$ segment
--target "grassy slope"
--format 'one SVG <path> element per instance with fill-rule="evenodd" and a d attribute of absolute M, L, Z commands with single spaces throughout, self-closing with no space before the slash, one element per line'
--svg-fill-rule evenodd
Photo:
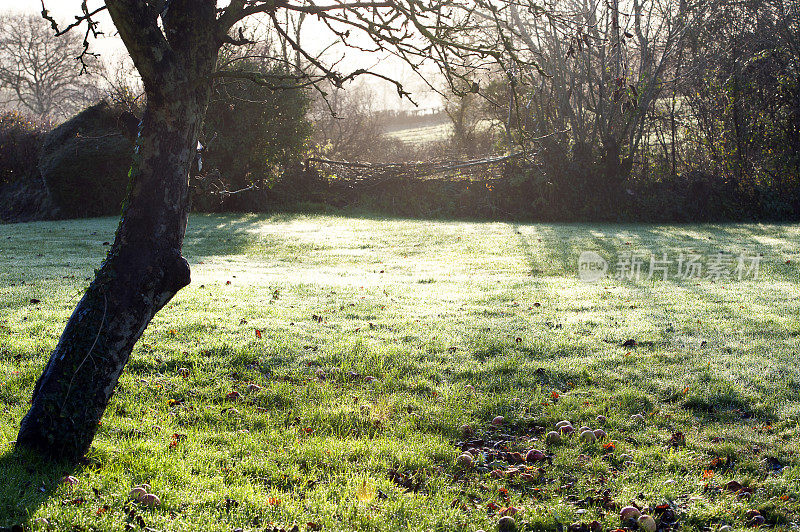
<path fill-rule="evenodd" d="M 453 135 L 453 125 L 449 122 L 439 124 L 394 130 L 390 130 L 386 134 L 388 137 L 397 139 L 405 143 L 415 145 L 423 145 L 427 143 L 444 141 Z M 488 120 L 484 120 L 478 124 L 477 129 L 481 131 L 489 129 L 493 127 L 501 127 L 501 124 Z"/>
<path fill-rule="evenodd" d="M 800 230 L 794 226 L 603 226 L 401 221 L 293 215 L 269 217 L 194 216 L 184 250 L 193 267 L 193 283 L 157 316 L 138 345 L 104 419 L 88 462 L 73 471 L 44 465 L 11 449 L 35 380 L 116 226 L 112 219 L 0 226 L 0 479 L 0 527 L 45 517 L 53 527 L 77 526 L 82 530 L 123 530 L 128 523 L 164 530 L 262 530 L 269 524 L 322 524 L 325 530 L 472 530 L 495 527 L 499 517 L 486 504 L 523 506 L 517 522 L 544 525 L 602 518 L 605 530 L 620 524 L 617 515 L 585 501 L 605 488 L 617 503 L 656 504 L 671 500 L 684 527 L 746 525 L 746 510 L 759 507 L 769 522 L 785 528 L 798 519 L 800 386 L 798 273 Z M 764 257 L 760 280 L 725 283 L 660 281 L 581 283 L 575 276 L 577 255 L 586 248 L 611 256 L 624 251 L 762 252 Z M 545 447 L 555 458 L 533 482 L 493 478 L 477 471 L 461 476 L 454 464 L 459 426 L 471 422 L 481 435 L 489 434 L 489 420 L 504 414 L 518 448 Z M 617 450 L 608 458 L 601 447 L 570 441 L 557 447 L 530 440 L 563 417 L 590 426 L 604 412 Z M 126 501 L 132 485 L 146 482 L 162 499 L 161 507 L 152 511 Z M 414 473 L 426 482 L 418 493 L 408 493 L 386 476 L 389 468 Z M 733 479 L 756 489 L 749 501 L 715 488 Z M 684 431 L 687 444 L 671 450 L 666 443 L 675 431 Z M 763 457 L 775 457 L 788 468 L 777 474 Z M 79 478 L 73 488 L 56 481 L 67 472 Z M 235 404 L 224 400 L 235 389 L 245 398 Z M 630 422 L 630 414 L 645 412 L 645 425 Z M 350 371 L 376 377 L 372 382 L 348 377 Z M 635 350 L 620 347 L 630 337 L 640 344 Z M 245 391 L 250 382 L 264 387 L 256 394 Z M 621 453 L 631 454 L 633 463 L 621 464 Z M 171 448 L 174 433 L 186 436 Z"/>
<path fill-rule="evenodd" d="M 416 128 L 410 128 L 391 131 L 386 134 L 388 137 L 395 138 L 409 144 L 422 144 L 446 140 L 452 133 L 452 125 L 448 123 L 429 125 Z"/>

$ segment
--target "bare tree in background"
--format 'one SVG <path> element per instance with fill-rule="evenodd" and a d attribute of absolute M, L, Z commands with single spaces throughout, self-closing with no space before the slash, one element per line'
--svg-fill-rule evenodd
<path fill-rule="evenodd" d="M 4 89 L 0 99 L 5 105 L 29 112 L 42 119 L 63 119 L 79 111 L 98 98 L 99 91 L 95 85 L 96 78 L 89 72 L 82 72 L 84 65 L 78 59 L 84 51 L 81 36 L 70 33 L 60 38 L 55 36 L 48 23 L 39 16 L 27 15 L 3 14 L 0 18 L 0 89 Z M 85 65 L 99 68 L 100 64 L 94 56 L 84 56 Z"/>
<path fill-rule="evenodd" d="M 527 1 L 512 5 L 510 25 L 537 61 L 540 70 L 529 73 L 533 89 L 528 97 L 526 113 L 534 133 L 543 135 L 561 131 L 578 153 L 600 149 L 604 178 L 610 181 L 624 180 L 630 172 L 633 157 L 644 137 L 647 115 L 673 78 L 669 74 L 682 48 L 688 29 L 700 21 L 704 12 L 696 10 L 690 13 L 684 0 L 547 0 L 543 3 Z"/>
<path fill-rule="evenodd" d="M 691 136 L 693 143 L 702 147 L 707 158 L 705 170 L 731 177 L 737 183 L 750 179 L 759 180 L 781 188 L 800 187 L 798 176 L 800 169 L 800 9 L 798 2 L 789 0 L 755 0 L 748 2 L 720 0 L 705 24 L 694 31 L 685 47 L 682 68 L 686 73 L 679 88 L 679 96 L 688 119 L 693 125 Z M 692 157 L 696 165 L 700 166 L 698 149 L 693 149 Z"/>
<path fill-rule="evenodd" d="M 360 84 L 344 90 L 332 87 L 325 98 L 317 97 L 314 101 L 311 111 L 311 118 L 314 124 L 314 139 L 319 151 L 325 156 L 347 160 L 372 161 L 381 160 L 384 151 L 385 129 L 375 112 L 374 104 L 375 95 L 368 85 Z"/>

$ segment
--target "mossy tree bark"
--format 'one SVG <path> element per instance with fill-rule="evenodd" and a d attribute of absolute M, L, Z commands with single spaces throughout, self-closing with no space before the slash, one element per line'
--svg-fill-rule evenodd
<path fill-rule="evenodd" d="M 190 269 L 181 252 L 189 210 L 188 172 L 196 152 L 197 137 L 209 99 L 212 74 L 219 47 L 214 0 L 172 0 L 169 11 L 156 13 L 147 3 L 136 0 L 107 0 L 106 5 L 144 81 L 148 101 L 134 153 L 128 194 L 114 242 L 105 260 L 73 313 L 45 369 L 35 385 L 30 409 L 21 424 L 16 445 L 34 449 L 52 457 L 76 460 L 88 451 L 102 416 L 134 346 L 154 316 L 190 279 Z M 163 22 L 163 33 L 156 21 L 160 16 Z"/>

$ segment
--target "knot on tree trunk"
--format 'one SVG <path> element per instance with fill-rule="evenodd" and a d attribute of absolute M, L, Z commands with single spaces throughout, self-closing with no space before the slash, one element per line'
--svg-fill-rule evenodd
<path fill-rule="evenodd" d="M 164 275 L 161 281 L 163 288 L 161 295 L 166 298 L 160 306 L 164 305 L 182 288 L 189 285 L 191 281 L 190 267 L 187 260 L 178 252 L 177 252 L 165 258 L 162 268 Z"/>

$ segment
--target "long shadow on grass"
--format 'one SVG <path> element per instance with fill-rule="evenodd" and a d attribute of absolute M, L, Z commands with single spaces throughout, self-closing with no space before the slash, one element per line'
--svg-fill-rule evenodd
<path fill-rule="evenodd" d="M 661 254 L 665 252 L 673 259 L 681 252 L 695 251 L 710 256 L 720 250 L 732 252 L 764 253 L 764 264 L 773 276 L 789 282 L 797 282 L 798 270 L 794 262 L 788 265 L 774 263 L 781 248 L 792 249 L 797 245 L 787 225 L 771 225 L 766 227 L 757 225 L 694 224 L 684 225 L 616 224 L 601 223 L 560 224 L 534 224 L 535 234 L 542 239 L 542 246 L 532 246 L 529 239 L 533 234 L 519 231 L 521 227 L 531 227 L 524 224 L 512 224 L 533 273 L 553 274 L 553 265 L 561 266 L 561 273 L 576 274 L 578 254 L 585 250 L 601 251 L 606 259 L 614 259 L 630 252 Z M 300 213 L 212 215 L 194 215 L 186 232 L 185 253 L 190 259 L 201 260 L 208 257 L 267 252 L 274 254 L 282 252 L 294 256 L 309 251 L 300 243 L 275 234 L 263 233 L 258 230 L 271 224 L 285 224 L 306 215 Z M 423 220 L 363 214 L 348 217 L 379 223 L 389 220 L 418 222 Z M 456 223 L 469 220 L 435 220 L 442 223 Z M 335 217 L 329 223 L 336 224 Z"/>
<path fill-rule="evenodd" d="M 672 287 L 669 291 L 657 290 L 654 282 L 622 282 L 638 301 L 650 302 L 648 306 L 665 313 L 661 316 L 645 316 L 657 336 L 646 343 L 639 339 L 646 354 L 651 343 L 660 349 L 669 349 L 674 334 L 665 330 L 662 322 L 676 320 L 685 325 L 694 311 L 690 308 L 676 308 L 669 295 L 679 293 L 691 303 L 700 304 L 695 310 L 701 316 L 703 310 L 719 321 L 710 329 L 694 331 L 698 346 L 679 348 L 700 360 L 710 363 L 717 355 L 722 357 L 721 365 L 728 367 L 729 347 L 726 342 L 755 338 L 787 340 L 796 333 L 781 317 L 792 309 L 790 293 L 797 280 L 791 265 L 775 260 L 781 249 L 792 245 L 792 239 L 784 227 L 772 231 L 756 228 L 751 232 L 733 227 L 705 225 L 701 226 L 598 226 L 594 231 L 585 226 L 555 225 L 536 226 L 534 235 L 522 233 L 519 226 L 514 227 L 520 250 L 533 274 L 573 276 L 576 271 L 578 254 L 585 249 L 597 251 L 609 258 L 628 252 L 666 253 L 672 258 L 680 251 L 712 254 L 720 250 L 735 252 L 749 249 L 748 254 L 759 252 L 773 259 L 767 278 L 792 282 L 788 287 L 771 287 L 770 299 L 774 300 L 777 291 L 783 295 L 784 304 L 758 313 L 742 310 L 751 299 L 751 288 L 743 293 L 731 286 L 721 289 L 719 283 L 686 281 L 672 279 L 655 281 Z M 775 418 L 775 413 L 769 405 L 756 407 L 733 386 L 721 390 L 709 389 L 706 394 L 684 398 L 681 406 L 708 421 L 752 417 L 766 422 Z M 745 376 L 741 376 L 755 396 L 763 398 L 775 396 L 774 383 Z M 737 327 L 749 332 L 729 339 L 725 332 L 725 318 L 734 319 Z M 707 337 L 715 338 L 715 325 L 722 340 L 718 346 L 700 349 L 700 341 Z M 786 365 L 785 360 L 768 354 L 765 363 Z M 782 400 L 797 402 L 797 392 L 782 392 Z M 645 388 L 648 393 L 657 395 L 664 390 L 651 386 Z M 700 366 L 691 374 L 699 379 Z M 532 237 L 538 237 L 542 244 L 536 245 Z M 728 378 L 718 377 L 724 385 Z M 614 275 L 612 262 L 609 274 Z M 663 250 L 653 246 L 664 246 Z"/>
<path fill-rule="evenodd" d="M 563 224 L 537 224 L 529 227 L 535 230 L 533 235 L 539 237 L 542 245 L 532 247 L 528 231 L 520 232 L 520 225 L 515 223 L 514 227 L 533 271 L 546 266 L 560 266 L 562 270 L 553 273 L 575 273 L 578 255 L 584 250 L 601 251 L 606 259 L 614 259 L 630 253 L 655 254 L 667 253 L 673 261 L 679 253 L 697 252 L 709 258 L 721 250 L 738 256 L 740 252 L 750 257 L 757 253 L 764 253 L 762 265 L 769 269 L 771 275 L 784 281 L 795 282 L 799 275 L 794 261 L 786 265 L 781 257 L 781 252 L 797 249 L 796 239 L 786 226 L 720 225 L 705 224 L 699 225 Z M 537 255 L 530 253 L 531 249 L 536 249 Z"/>
<path fill-rule="evenodd" d="M 545 272 L 546 265 L 561 264 L 561 274 L 577 274 L 578 257 L 583 250 L 602 250 L 606 256 L 612 256 L 617 253 L 618 249 L 613 240 L 593 235 L 588 239 L 584 239 L 584 234 L 572 240 L 566 235 L 576 231 L 582 226 L 576 226 L 552 224 L 536 226 L 536 233 L 546 245 L 536 247 L 542 256 L 536 256 L 529 236 L 520 231 L 520 225 L 514 223 L 513 228 L 518 240 L 523 254 L 530 268 L 531 274 L 547 273 L 551 275 L 555 272 Z"/>
<path fill-rule="evenodd" d="M 43 505 L 54 493 L 58 487 L 61 478 L 74 472 L 75 467 L 65 463 L 55 463 L 47 461 L 34 453 L 23 450 L 15 449 L 0 455 L 0 527 L 12 527 L 26 523 L 39 507 Z"/>
<path fill-rule="evenodd" d="M 247 214 L 245 215 L 211 215 L 193 216 L 187 229 L 184 247 L 184 252 L 187 257 L 194 258 L 200 258 L 212 256 L 244 254 L 252 243 L 254 239 L 254 230 L 258 227 L 269 221 L 270 217 Z"/>

